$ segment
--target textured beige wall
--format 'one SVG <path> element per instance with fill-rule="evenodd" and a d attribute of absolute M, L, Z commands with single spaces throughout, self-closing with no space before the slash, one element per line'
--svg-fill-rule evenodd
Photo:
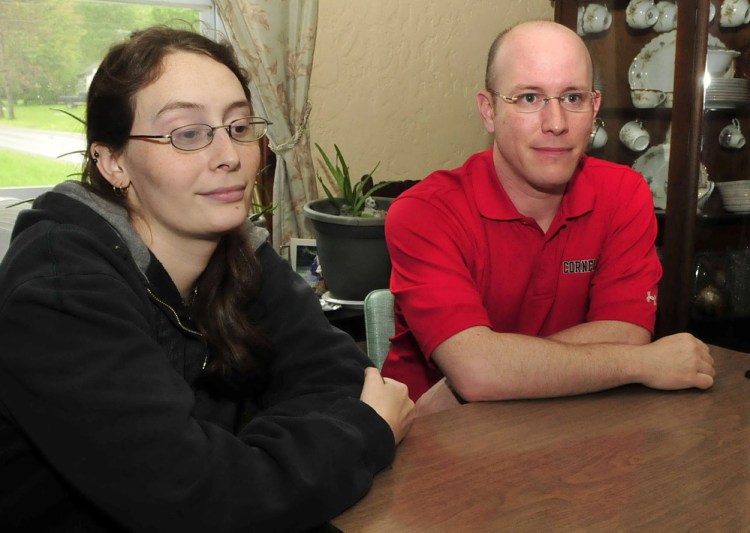
<path fill-rule="evenodd" d="M 310 93 L 313 106 L 310 121 L 310 138 L 331 153 L 335 142 L 340 147 L 355 176 L 369 172 L 379 160 L 380 166 L 374 175 L 375 180 L 421 179 L 434 169 L 458 167 L 470 154 L 490 146 L 491 140 L 482 127 L 473 96 L 482 88 L 487 51 L 497 32 L 521 20 L 553 18 L 554 3 L 547 0 L 321 0 L 319 6 L 318 29 Z M 317 166 L 320 160 L 313 145 L 313 155 Z"/>

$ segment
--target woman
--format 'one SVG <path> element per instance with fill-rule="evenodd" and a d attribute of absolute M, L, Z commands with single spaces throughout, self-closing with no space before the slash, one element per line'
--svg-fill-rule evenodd
<path fill-rule="evenodd" d="M 0 508 L 1 530 L 270 531 L 307 530 L 337 515 L 364 495 L 375 473 L 387 465 L 411 421 L 413 406 L 402 383 L 382 379 L 347 335 L 330 327 L 308 285 L 267 245 L 265 232 L 246 223 L 254 181 L 261 164 L 260 142 L 269 122 L 253 115 L 246 80 L 230 48 L 190 32 L 153 27 L 110 49 L 91 84 L 87 104 L 87 154 L 82 183 L 66 182 L 36 200 L 33 209 L 21 214 L 0 273 Z"/>

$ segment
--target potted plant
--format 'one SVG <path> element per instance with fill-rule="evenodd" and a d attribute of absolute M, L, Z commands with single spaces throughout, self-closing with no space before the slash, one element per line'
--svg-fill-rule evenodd
<path fill-rule="evenodd" d="M 309 202 L 303 208 L 306 217 L 311 221 L 315 235 L 319 262 L 326 287 L 332 298 L 347 301 L 361 302 L 369 292 L 375 289 L 388 287 L 391 266 L 384 235 L 385 215 L 393 199 L 374 196 L 376 192 L 389 182 L 380 183 L 366 189 L 377 166 L 356 183 L 352 183 L 349 168 L 338 146 L 334 145 L 336 155 L 333 161 L 320 146 L 315 144 L 338 191 L 335 195 L 318 174 L 318 179 L 327 197 Z"/>

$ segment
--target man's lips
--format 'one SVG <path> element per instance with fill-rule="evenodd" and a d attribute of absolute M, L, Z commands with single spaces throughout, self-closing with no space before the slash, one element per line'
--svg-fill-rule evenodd
<path fill-rule="evenodd" d="M 535 147 L 532 149 L 539 153 L 547 155 L 564 155 L 570 153 L 572 149 L 565 147 L 547 147 L 541 146 L 543 147 Z"/>

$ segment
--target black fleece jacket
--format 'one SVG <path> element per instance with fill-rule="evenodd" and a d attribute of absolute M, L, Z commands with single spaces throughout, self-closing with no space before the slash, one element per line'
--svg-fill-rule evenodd
<path fill-rule="evenodd" d="M 0 530 L 111 531 L 303 531 L 327 521 L 360 499 L 369 490 L 374 474 L 391 462 L 396 444 L 387 423 L 359 399 L 367 359 L 348 335 L 330 326 L 309 286 L 266 243 L 258 228 L 250 228 L 263 271 L 262 291 L 247 311 L 264 325 L 275 346 L 267 380 L 261 390 L 255 390 L 249 421 L 240 413 L 250 393 L 207 379 L 202 368 L 210 349 L 193 327 L 170 277 L 135 233 L 124 210 L 86 192 L 81 186 L 69 181 L 39 199 L 19 217 L 9 251 L 0 266 Z"/>

